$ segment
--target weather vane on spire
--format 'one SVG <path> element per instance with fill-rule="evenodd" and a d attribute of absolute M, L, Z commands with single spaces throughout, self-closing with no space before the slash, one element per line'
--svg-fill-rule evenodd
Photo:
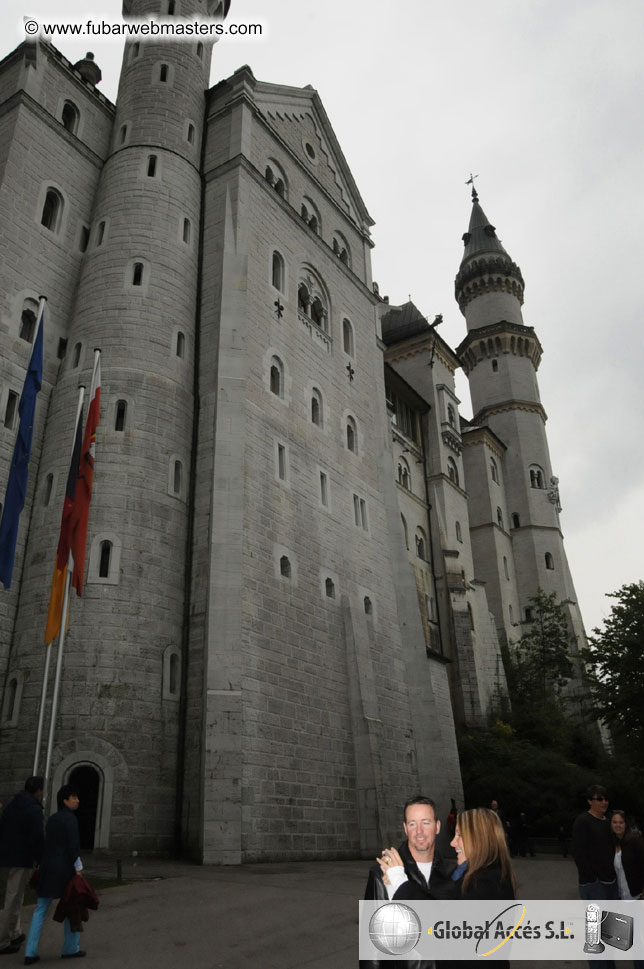
<path fill-rule="evenodd" d="M 472 200 L 478 200 L 478 195 L 475 188 L 474 183 L 474 179 L 480 176 L 474 175 L 470 172 L 470 178 L 466 181 L 465 185 L 472 185 Z"/>

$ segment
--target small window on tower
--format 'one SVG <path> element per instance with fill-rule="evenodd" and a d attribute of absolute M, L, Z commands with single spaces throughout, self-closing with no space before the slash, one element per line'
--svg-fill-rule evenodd
<path fill-rule="evenodd" d="M 189 122 L 187 130 L 187 140 L 190 144 L 194 144 L 195 136 L 195 128 L 194 124 L 190 123 Z"/>
<path fill-rule="evenodd" d="M 167 64 L 161 64 L 159 72 L 159 80 L 163 83 L 167 83 L 169 74 L 169 69 Z"/>
<path fill-rule="evenodd" d="M 36 327 L 36 314 L 30 309 L 24 309 L 22 313 L 20 330 L 19 335 L 21 339 L 29 343 L 32 343 L 35 335 Z"/>
<path fill-rule="evenodd" d="M 147 172 L 147 176 L 153 178 L 155 177 L 157 168 L 157 156 L 153 154 L 148 157 Z"/>
<path fill-rule="evenodd" d="M 204 47 L 203 43 L 199 42 L 197 45 L 197 55 L 199 59 L 203 60 L 204 54 Z"/>
<path fill-rule="evenodd" d="M 101 542 L 100 548 L 99 571 L 98 573 L 100 578 L 108 578 L 110 571 L 110 563 L 112 551 L 112 543 L 106 539 L 105 541 Z"/>
<path fill-rule="evenodd" d="M 179 331 L 176 338 L 176 356 L 183 359 L 185 352 L 185 336 L 183 332 Z"/>
<path fill-rule="evenodd" d="M 62 116 L 62 123 L 65 129 L 74 134 L 77 132 L 79 120 L 79 113 L 77 107 L 70 101 L 66 101 L 63 107 Z"/>
<path fill-rule="evenodd" d="M 143 276 L 143 263 L 139 262 L 135 262 L 133 266 L 132 285 L 137 287 L 142 286 Z"/>
<path fill-rule="evenodd" d="M 127 407 L 127 402 L 122 399 L 117 401 L 115 421 L 115 431 L 124 431 L 126 423 Z"/>
<path fill-rule="evenodd" d="M 183 242 L 189 246 L 191 239 L 191 223 L 189 219 L 185 218 L 183 222 Z"/>

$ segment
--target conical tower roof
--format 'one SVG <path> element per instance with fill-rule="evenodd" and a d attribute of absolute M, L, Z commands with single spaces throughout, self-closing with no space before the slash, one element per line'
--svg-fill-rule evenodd
<path fill-rule="evenodd" d="M 500 240 L 496 237 L 496 227 L 490 223 L 481 206 L 476 191 L 472 189 L 472 210 L 468 230 L 463 236 L 465 248 L 461 265 L 467 260 L 475 256 L 489 253 L 494 254 L 501 254 L 510 259 Z"/>
<path fill-rule="evenodd" d="M 472 208 L 468 231 L 463 235 L 464 251 L 459 270 L 455 280 L 455 295 L 462 312 L 471 300 L 492 290 L 504 290 L 516 297 L 520 306 L 523 302 L 524 282 L 519 266 L 513 261 L 496 235 L 496 228 L 487 217 L 480 204 L 476 190 L 472 188 Z"/>

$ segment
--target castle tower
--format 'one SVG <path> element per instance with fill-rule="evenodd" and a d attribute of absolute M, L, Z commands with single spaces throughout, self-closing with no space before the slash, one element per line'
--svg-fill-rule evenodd
<path fill-rule="evenodd" d="M 547 592 L 556 592 L 558 600 L 567 604 L 571 626 L 579 641 L 584 633 L 563 545 L 559 519 L 559 492 L 552 472 L 545 427 L 547 416 L 540 399 L 536 374 L 543 349 L 533 328 L 525 325 L 521 313 L 525 284 L 520 270 L 505 250 L 473 190 L 470 225 L 463 237 L 465 249 L 455 284 L 455 295 L 467 323 L 468 335 L 456 350 L 469 381 L 474 417 L 463 441 L 467 488 L 470 495 L 470 523 L 477 574 L 485 581 L 501 639 L 520 639 L 520 623 L 530 621 L 528 601 L 540 587 Z"/>
<path fill-rule="evenodd" d="M 196 333 L 201 193 L 200 150 L 212 44 L 207 39 L 182 42 L 163 39 L 128 43 L 125 48 L 111 146 L 100 175 L 87 248 L 82 263 L 67 353 L 50 406 L 41 467 L 55 474 L 64 491 L 78 383 L 89 384 L 94 347 L 102 349 L 102 402 L 100 446 L 92 505 L 85 595 L 73 600 L 53 767 L 53 787 L 70 778 L 92 787 L 96 801 L 96 847 L 165 849 L 172 843 L 177 768 L 193 414 L 193 373 Z M 25 557 L 32 565 L 25 573 L 16 628 L 18 662 L 33 672 L 25 702 L 25 724 L 36 724 L 42 653 L 42 625 L 59 521 L 53 514 L 30 537 L 42 550 L 40 567 L 33 567 L 33 547 Z M 124 17 L 174 16 L 192 20 L 222 13 L 223 4 L 192 0 L 124 0 Z M 23 741 L 33 747 L 33 735 Z"/>

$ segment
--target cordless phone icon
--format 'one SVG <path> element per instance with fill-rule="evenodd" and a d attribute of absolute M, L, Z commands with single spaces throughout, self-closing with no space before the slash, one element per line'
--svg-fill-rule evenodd
<path fill-rule="evenodd" d="M 598 905 L 592 903 L 587 906 L 585 920 L 585 937 L 584 952 L 589 953 L 600 953 L 604 951 L 605 947 L 601 941 L 600 935 L 601 927 L 601 910 Z"/>

